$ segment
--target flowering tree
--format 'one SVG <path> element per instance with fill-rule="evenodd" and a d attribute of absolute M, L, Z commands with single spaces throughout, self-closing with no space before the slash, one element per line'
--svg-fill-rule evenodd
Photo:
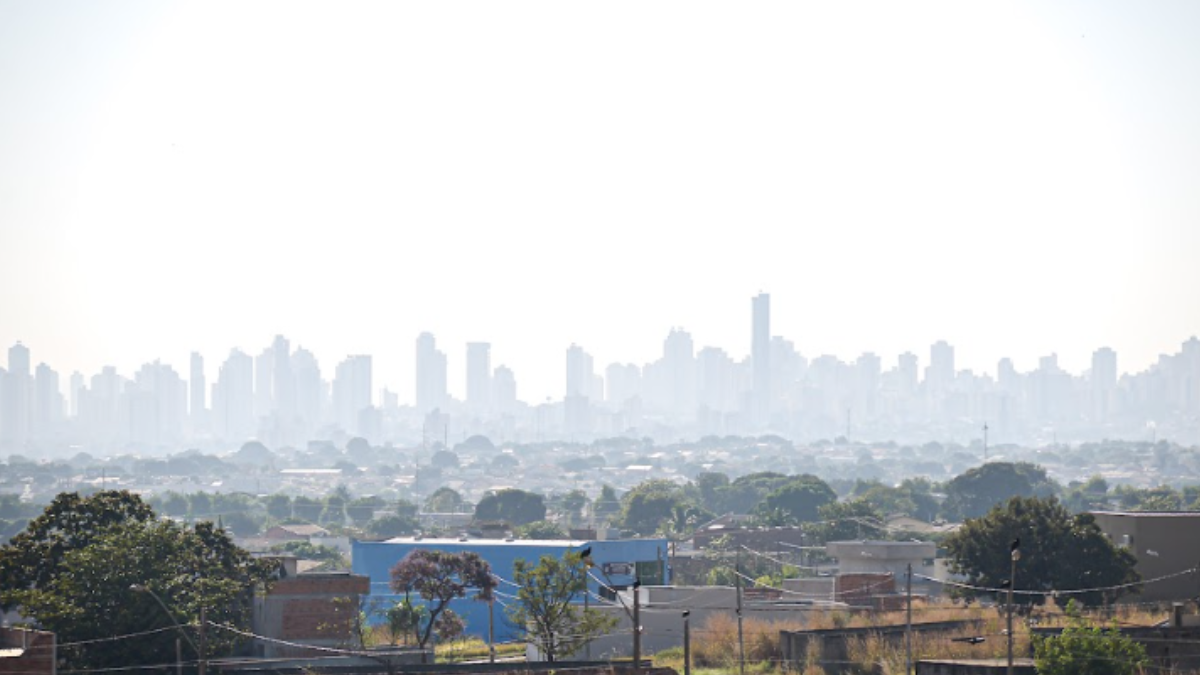
<path fill-rule="evenodd" d="M 448 605 L 453 599 L 467 597 L 469 591 L 474 591 L 473 600 L 491 601 L 496 583 L 488 563 L 473 552 L 450 553 L 438 550 L 413 550 L 391 570 L 391 587 L 396 593 L 416 591 L 426 602 L 426 617 L 417 634 L 419 645 L 424 648 L 435 631 L 445 623 L 441 619 L 443 614 L 449 612 Z"/>

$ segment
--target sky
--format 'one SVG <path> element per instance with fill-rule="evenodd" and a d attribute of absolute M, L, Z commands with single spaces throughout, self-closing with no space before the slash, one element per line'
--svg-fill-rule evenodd
<path fill-rule="evenodd" d="M 127 375 L 154 358 L 175 365 L 186 378 L 188 353 L 204 353 L 210 378 L 234 346 L 257 355 L 278 332 L 316 353 L 327 376 L 346 354 L 373 354 L 376 384 L 413 400 L 414 338 L 429 330 L 449 356 L 451 393 L 465 391 L 465 342 L 490 341 L 493 364 L 512 367 L 523 401 L 562 397 L 566 347 L 577 342 L 604 364 L 653 361 L 672 326 L 739 359 L 750 352 L 751 296 L 772 294 L 772 329 L 809 357 L 876 352 L 890 366 L 899 352 L 914 351 L 926 366 L 931 342 L 955 344 L 959 366 L 993 374 L 1001 356 L 1026 371 L 1051 352 L 1067 370 L 1081 372 L 1101 345 L 1117 349 L 1121 371 L 1142 371 L 1200 329 L 1200 3 L 1192 2 L 451 2 L 60 2 L 0 0 L 0 345 L 22 342 L 63 375 L 113 365 Z"/>

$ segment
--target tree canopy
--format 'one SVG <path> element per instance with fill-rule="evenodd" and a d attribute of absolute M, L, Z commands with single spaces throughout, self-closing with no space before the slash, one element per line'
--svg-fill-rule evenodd
<path fill-rule="evenodd" d="M 999 588 L 1008 583 L 1011 572 L 1010 550 L 1012 542 L 1018 541 L 1022 556 L 1016 566 L 1015 589 L 1052 592 L 1111 587 L 1135 582 L 1140 578 L 1134 570 L 1135 557 L 1126 550 L 1117 548 L 1104 536 L 1090 514 L 1070 514 L 1056 498 L 1014 497 L 980 518 L 970 519 L 944 542 L 953 572 L 966 575 L 970 584 L 990 588 Z M 1088 605 L 1100 604 L 1106 597 L 1105 593 L 1095 591 L 1068 595 Z M 1045 596 L 1020 594 L 1015 600 L 1040 604 L 1045 600 Z M 1125 590 L 1107 592 L 1108 599 L 1113 598 Z"/>
<path fill-rule="evenodd" d="M 546 507 L 543 495 L 518 489 L 509 488 L 485 495 L 476 506 L 475 515 L 476 520 L 505 521 L 515 526 L 525 525 L 534 522 L 544 520 L 546 515 Z"/>
<path fill-rule="evenodd" d="M 84 498 L 74 493 L 60 495 L 28 528 L 0 549 L 0 604 L 17 608 L 38 626 L 56 633 L 60 643 L 78 643 L 110 636 L 137 633 L 175 624 L 197 625 L 201 607 L 206 608 L 209 620 L 248 630 L 252 611 L 248 590 L 274 576 L 275 564 L 256 560 L 234 544 L 228 535 L 208 521 L 191 527 L 156 519 L 136 494 L 108 491 Z M 104 643 L 103 649 L 85 644 L 59 651 L 72 668 L 99 668 L 174 661 L 174 631 L 161 631 L 135 641 Z M 210 631 L 208 656 L 228 655 L 239 641 L 236 635 L 223 631 Z M 155 595 L 167 606 L 161 608 Z"/>
<path fill-rule="evenodd" d="M 771 515 L 780 516 L 788 523 L 810 522 L 818 520 L 820 507 L 836 502 L 837 496 L 830 486 L 815 476 L 805 474 L 791 479 L 767 494 L 755 510 L 756 514 L 770 517 Z"/>
<path fill-rule="evenodd" d="M 972 468 L 950 480 L 945 487 L 946 499 L 942 506 L 943 516 L 950 520 L 959 521 L 984 515 L 995 506 L 1002 503 L 1012 496 L 1031 497 L 1049 497 L 1056 493 L 1057 485 L 1048 477 L 1044 468 L 1028 462 L 993 462 Z"/>
<path fill-rule="evenodd" d="M 1121 633 L 1115 626 L 1108 629 L 1087 625 L 1073 607 L 1073 603 L 1068 603 L 1067 612 L 1071 619 L 1060 635 L 1037 638 L 1034 642 L 1034 654 L 1037 671 L 1040 675 L 1075 675 L 1082 672 L 1091 675 L 1134 675 L 1150 664 L 1144 645 Z"/>

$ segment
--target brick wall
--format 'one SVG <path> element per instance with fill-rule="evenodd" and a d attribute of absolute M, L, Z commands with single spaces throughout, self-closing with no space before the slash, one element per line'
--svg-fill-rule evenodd
<path fill-rule="evenodd" d="M 25 675 L 54 675 L 55 671 L 54 656 L 55 634 L 47 632 L 4 627 L 0 627 L 0 649 L 24 649 L 20 655 L 0 658 L 0 674 Z"/>

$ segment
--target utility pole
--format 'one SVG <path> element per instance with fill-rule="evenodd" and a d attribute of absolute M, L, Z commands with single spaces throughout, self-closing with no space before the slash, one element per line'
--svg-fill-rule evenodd
<path fill-rule="evenodd" d="M 206 607 L 202 604 L 200 608 L 199 637 L 199 646 L 198 675 L 206 675 L 207 661 L 207 633 L 206 629 L 207 625 L 206 612 Z"/>
<path fill-rule="evenodd" d="M 639 609 L 640 605 L 639 596 L 640 581 L 635 578 L 635 580 L 632 586 L 633 592 L 632 597 L 633 647 L 633 669 L 634 675 L 639 675 L 640 671 L 641 651 L 641 635 L 640 614 Z"/>
<path fill-rule="evenodd" d="M 1016 564 L 1021 559 L 1020 551 L 1018 547 L 1018 543 L 1014 541 L 1010 554 L 1011 562 L 1011 567 L 1008 591 L 1007 631 L 1008 635 L 1007 646 L 1007 675 L 1012 675 L 1013 671 L 1013 655 L 1014 645 L 1013 622 L 1013 596 L 1015 581 Z"/>
<path fill-rule="evenodd" d="M 489 599 L 488 604 L 489 611 L 488 616 L 488 636 L 489 658 L 489 663 L 495 663 L 496 652 L 494 640 L 494 597 L 493 599 Z"/>
<path fill-rule="evenodd" d="M 691 675 L 690 660 L 690 626 L 689 624 L 690 610 L 685 610 L 682 612 L 683 622 L 683 639 L 684 661 L 684 675 Z"/>
<path fill-rule="evenodd" d="M 906 628 L 906 675 L 911 675 L 913 667 L 912 652 L 912 566 L 910 562 L 906 567 L 906 587 L 907 605 Z"/>
<path fill-rule="evenodd" d="M 178 636 L 175 641 L 176 657 L 176 669 L 177 675 L 183 675 L 182 657 L 181 640 Z"/>
<path fill-rule="evenodd" d="M 740 675 L 745 675 L 745 660 L 744 643 L 743 620 L 743 600 L 742 583 L 740 561 L 741 557 L 740 552 L 740 548 L 736 552 L 735 570 L 736 590 L 736 608 L 738 632 L 739 660 L 739 671 Z"/>

